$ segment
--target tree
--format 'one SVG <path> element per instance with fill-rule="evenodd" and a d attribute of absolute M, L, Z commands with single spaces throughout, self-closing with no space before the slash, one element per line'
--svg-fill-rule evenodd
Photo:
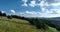
<path fill-rule="evenodd" d="M 6 16 L 6 13 L 2 13 L 2 16 Z"/>
<path fill-rule="evenodd" d="M 0 10 L 0 16 L 2 16 L 2 12 Z"/>
<path fill-rule="evenodd" d="M 7 17 L 8 19 L 12 19 L 12 16 L 8 15 Z"/>
<path fill-rule="evenodd" d="M 0 16 L 6 16 L 6 13 L 2 13 L 0 10 Z"/>

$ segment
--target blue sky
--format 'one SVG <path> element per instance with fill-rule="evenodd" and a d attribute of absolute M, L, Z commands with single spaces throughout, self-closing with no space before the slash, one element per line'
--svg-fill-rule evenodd
<path fill-rule="evenodd" d="M 60 0 L 0 0 L 0 11 L 3 11 L 7 14 L 12 14 L 10 13 L 15 14 L 17 14 L 21 16 L 26 16 L 27 14 L 27 17 L 31 17 L 29 16 L 34 17 L 49 17 L 47 16 L 51 17 L 60 17 L 59 13 L 60 15 L 59 11 L 60 13 Z M 54 15 L 55 15 L 56 16 L 54 16 Z"/>
<path fill-rule="evenodd" d="M 33 7 L 25 7 L 21 5 L 24 3 L 22 0 L 0 0 L 0 11 L 4 11 L 7 12 L 7 13 L 10 12 L 10 10 L 12 10 L 12 9 L 16 11 L 17 14 L 18 12 L 25 12 L 26 10 L 29 10 L 32 11 L 33 10 L 33 11 L 36 11 L 37 10 L 37 11 L 39 11 L 40 7 L 34 7 L 34 8 Z M 37 9 L 37 8 L 39 8 Z M 36 9 L 36 10 L 35 10 Z"/>

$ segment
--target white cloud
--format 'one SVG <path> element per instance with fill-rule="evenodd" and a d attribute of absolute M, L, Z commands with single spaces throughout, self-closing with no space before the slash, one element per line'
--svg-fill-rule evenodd
<path fill-rule="evenodd" d="M 33 14 L 31 15 L 36 14 L 37 14 L 37 12 L 31 11 L 32 12 L 29 11 L 24 12 L 27 14 Z"/>
<path fill-rule="evenodd" d="M 45 4 L 45 6 L 50 6 L 47 1 Z"/>
<path fill-rule="evenodd" d="M 60 2 L 60 0 L 46 0 L 46 2 L 51 3 L 56 3 Z"/>
<path fill-rule="evenodd" d="M 21 0 L 25 3 L 21 6 L 28 6 L 27 1 L 28 0 Z"/>
<path fill-rule="evenodd" d="M 42 17 L 47 18 L 56 17 L 60 17 L 60 12 L 59 14 L 60 10 L 58 9 L 51 9 L 50 11 L 47 9 L 45 9 L 45 11 L 38 12 L 32 11 L 27 11 L 23 13 L 21 13 L 19 14 L 25 17 Z"/>
<path fill-rule="evenodd" d="M 53 7 L 60 6 L 60 2 L 58 2 L 57 0 L 53 0 L 53 1 L 51 0 L 50 2 L 52 1 L 52 3 L 47 2 L 47 0 L 43 0 L 40 3 L 36 3 L 36 1 L 35 0 L 32 0 L 30 3 L 30 4 L 26 4 L 27 1 L 25 1 L 25 4 L 23 5 L 28 6 L 28 5 L 32 7 L 35 7 L 35 6 L 40 6 L 42 11 L 41 12 L 34 12 L 34 11 L 33 12 L 32 11 L 30 12 L 30 11 L 27 11 L 23 13 L 20 13 L 22 15 L 26 17 L 60 17 L 60 10 L 59 9 L 50 9 L 50 10 L 46 9 L 44 6 L 53 6 Z M 55 1 L 55 2 L 54 2 Z M 57 2 L 56 1 L 57 1 Z"/>
<path fill-rule="evenodd" d="M 39 12 L 31 11 L 27 11 L 23 13 L 20 13 L 21 16 L 28 17 L 37 17 L 38 16 L 39 18 Z"/>
<path fill-rule="evenodd" d="M 39 6 L 49 6 L 48 2 L 45 1 L 47 0 L 41 0 L 43 1 L 39 0 L 40 1 L 42 1 L 40 3 L 36 3 L 36 2 L 37 1 L 33 0 L 32 1 L 31 0 L 29 4 L 26 3 L 27 1 L 24 2 L 23 6 L 28 6 L 28 5 L 32 7 Z"/>
<path fill-rule="evenodd" d="M 36 3 L 36 2 L 37 1 L 33 0 L 29 2 L 31 3 L 27 4 L 28 0 L 21 0 L 25 3 L 21 6 L 28 6 L 28 5 L 32 7 L 38 6 L 42 6 L 40 7 L 45 6 L 52 6 L 50 5 L 55 6 L 60 6 L 60 0 L 50 0 L 52 1 L 48 0 L 41 0 L 43 1 L 39 0 L 37 0 L 41 2 L 40 3 Z"/>
<path fill-rule="evenodd" d="M 21 6 L 28 6 L 27 3 L 25 3 Z"/>
<path fill-rule="evenodd" d="M 49 5 L 56 6 L 60 6 L 60 0 L 46 0 L 47 3 L 49 3 Z"/>
<path fill-rule="evenodd" d="M 60 14 L 60 9 L 51 9 L 51 11 L 56 12 L 54 13 Z"/>
<path fill-rule="evenodd" d="M 56 6 L 60 6 L 60 3 L 52 3 L 49 5 Z"/>
<path fill-rule="evenodd" d="M 46 1 L 41 1 L 41 2 L 37 4 L 40 6 L 44 6 L 45 2 Z"/>
<path fill-rule="evenodd" d="M 0 12 L 4 13 L 6 12 L 2 11 Z"/>
<path fill-rule="evenodd" d="M 29 5 L 29 6 L 34 7 L 37 5 L 35 1 L 36 0 L 32 0 Z"/>
<path fill-rule="evenodd" d="M 21 0 L 25 3 L 28 1 L 26 0 Z"/>
<path fill-rule="evenodd" d="M 11 10 L 11 13 L 15 13 L 15 10 Z"/>
<path fill-rule="evenodd" d="M 36 6 L 42 6 L 40 7 L 47 6 L 51 6 L 48 4 L 49 3 L 45 1 L 47 0 L 42 0 L 41 2 L 36 4 Z"/>
<path fill-rule="evenodd" d="M 45 9 L 45 8 L 41 7 L 41 9 L 44 13 Z"/>

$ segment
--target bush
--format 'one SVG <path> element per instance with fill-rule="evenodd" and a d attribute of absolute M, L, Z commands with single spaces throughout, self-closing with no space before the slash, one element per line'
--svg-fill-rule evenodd
<path fill-rule="evenodd" d="M 46 30 L 49 32 L 58 32 L 55 28 L 49 27 L 47 28 L 50 28 Z"/>
<path fill-rule="evenodd" d="M 35 19 L 35 24 L 36 22 L 35 26 L 39 29 L 46 29 L 48 27 L 44 24 L 46 23 L 44 23 L 40 20 L 39 19 Z"/>
<path fill-rule="evenodd" d="M 7 16 L 8 19 L 12 19 L 12 17 L 11 16 Z"/>
<path fill-rule="evenodd" d="M 35 19 L 33 18 L 28 18 L 28 20 L 31 25 L 35 25 Z"/>
<path fill-rule="evenodd" d="M 38 29 L 42 29 L 40 28 L 45 29 L 47 28 L 47 27 L 45 23 L 44 23 L 39 19 L 33 18 L 29 18 L 28 20 L 31 25 L 35 25 Z"/>
<path fill-rule="evenodd" d="M 6 16 L 6 13 L 2 13 L 2 16 Z"/>
<path fill-rule="evenodd" d="M 0 16 L 6 16 L 6 13 L 2 13 L 0 10 Z"/>

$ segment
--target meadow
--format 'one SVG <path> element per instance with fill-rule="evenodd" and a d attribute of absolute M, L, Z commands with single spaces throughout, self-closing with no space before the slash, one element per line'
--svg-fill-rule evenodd
<path fill-rule="evenodd" d="M 37 27 L 30 25 L 30 23 L 28 21 L 19 19 L 14 18 L 10 19 L 9 19 L 6 17 L 1 17 L 0 15 L 0 32 L 44 32 L 42 30 L 38 29 L 35 28 Z"/>
<path fill-rule="evenodd" d="M 48 29 L 43 30 L 45 29 L 37 29 L 37 27 L 33 25 L 30 24 L 29 21 L 20 19 L 16 19 L 16 18 L 9 19 L 6 17 L 2 16 L 2 18 L 0 15 L 0 32 L 58 32 L 56 29 L 48 26 Z"/>

